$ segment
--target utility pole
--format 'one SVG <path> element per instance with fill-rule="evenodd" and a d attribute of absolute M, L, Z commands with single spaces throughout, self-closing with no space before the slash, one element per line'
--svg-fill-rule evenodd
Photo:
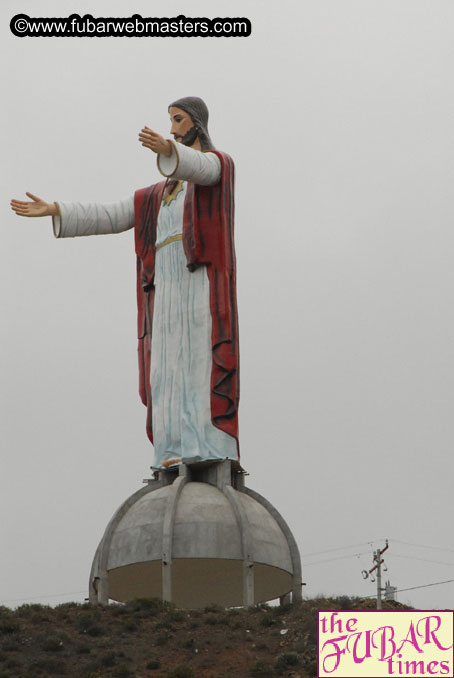
<path fill-rule="evenodd" d="M 386 545 L 382 550 L 378 549 L 373 553 L 373 559 L 376 564 L 368 571 L 363 570 L 362 574 L 365 580 L 375 571 L 377 572 L 376 580 L 377 582 L 377 610 L 382 610 L 382 604 L 381 595 L 382 591 L 381 582 L 381 565 L 385 562 L 382 558 L 383 553 L 389 548 L 388 541 L 386 539 Z M 374 578 L 371 579 L 374 581 Z"/>

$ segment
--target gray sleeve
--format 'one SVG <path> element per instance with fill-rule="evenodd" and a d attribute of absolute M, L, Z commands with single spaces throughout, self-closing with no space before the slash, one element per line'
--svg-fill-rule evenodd
<path fill-rule="evenodd" d="M 221 164 L 219 158 L 215 153 L 207 152 L 204 153 L 186 146 L 180 143 L 171 142 L 172 146 L 172 152 L 170 156 L 166 156 L 158 154 L 157 161 L 157 165 L 160 172 L 164 176 L 187 181 L 202 185 L 214 185 L 220 180 L 221 172 Z"/>
<path fill-rule="evenodd" d="M 89 203 L 57 202 L 59 215 L 52 218 L 54 234 L 56 238 L 119 233 L 134 227 L 134 200 L 132 196 L 117 202 L 108 204 Z"/>

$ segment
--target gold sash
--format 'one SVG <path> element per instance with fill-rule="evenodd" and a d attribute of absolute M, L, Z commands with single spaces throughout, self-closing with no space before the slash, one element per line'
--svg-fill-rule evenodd
<path fill-rule="evenodd" d="M 161 243 L 156 246 L 156 252 L 163 247 L 173 242 L 177 241 L 182 240 L 182 234 L 178 234 L 178 235 L 171 236 L 166 239 Z"/>

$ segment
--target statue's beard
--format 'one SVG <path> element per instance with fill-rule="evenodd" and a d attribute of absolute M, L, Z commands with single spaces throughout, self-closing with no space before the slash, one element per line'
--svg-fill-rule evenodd
<path fill-rule="evenodd" d="M 186 134 L 181 137 L 181 139 L 180 143 L 190 147 L 194 144 L 198 136 L 198 132 L 196 127 L 194 126 L 190 128 Z M 174 135 L 175 139 L 177 135 Z"/>

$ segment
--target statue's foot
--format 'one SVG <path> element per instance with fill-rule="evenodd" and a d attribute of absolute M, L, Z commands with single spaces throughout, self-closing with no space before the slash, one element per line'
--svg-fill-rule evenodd
<path fill-rule="evenodd" d="M 163 468 L 167 468 L 171 466 L 182 462 L 182 459 L 180 458 L 175 458 L 173 459 L 169 459 L 165 460 L 162 462 L 162 466 Z"/>

